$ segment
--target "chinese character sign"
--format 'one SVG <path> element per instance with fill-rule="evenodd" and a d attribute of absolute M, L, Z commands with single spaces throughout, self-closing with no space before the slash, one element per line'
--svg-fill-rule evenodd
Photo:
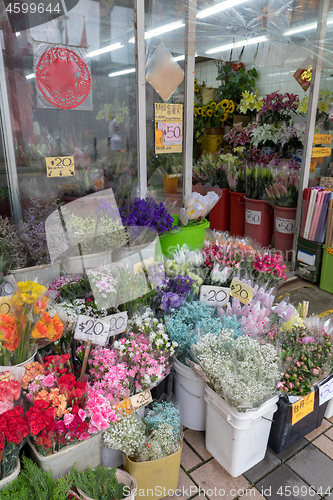
<path fill-rule="evenodd" d="M 155 154 L 164 153 L 171 153 L 182 152 L 183 119 L 183 104 L 155 103 Z"/>

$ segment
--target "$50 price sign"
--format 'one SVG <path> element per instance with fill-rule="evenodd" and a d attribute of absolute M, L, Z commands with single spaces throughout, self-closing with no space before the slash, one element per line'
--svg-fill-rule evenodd
<path fill-rule="evenodd" d="M 246 304 L 251 301 L 254 292 L 253 288 L 247 285 L 238 279 L 237 278 L 233 278 L 233 279 L 230 286 L 230 295 L 238 298 L 241 303 Z"/>
<path fill-rule="evenodd" d="M 209 305 L 217 307 L 223 306 L 229 302 L 230 292 L 230 288 L 206 285 L 202 285 L 200 289 L 200 301 L 202 301 Z"/>
<path fill-rule="evenodd" d="M 119 334 L 127 328 L 127 312 L 123 312 L 98 319 L 83 315 L 79 315 L 76 325 L 74 336 L 76 340 L 86 341 L 91 340 L 93 344 L 104 346 L 107 342 L 109 337 Z"/>

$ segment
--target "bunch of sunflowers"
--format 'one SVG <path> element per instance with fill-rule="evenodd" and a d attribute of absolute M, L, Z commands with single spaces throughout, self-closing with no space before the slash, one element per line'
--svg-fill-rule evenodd
<path fill-rule="evenodd" d="M 233 101 L 228 99 L 224 99 L 219 102 L 211 101 L 205 105 L 194 105 L 194 138 L 196 142 L 201 142 L 208 128 L 215 127 L 221 127 L 235 111 L 235 105 Z"/>

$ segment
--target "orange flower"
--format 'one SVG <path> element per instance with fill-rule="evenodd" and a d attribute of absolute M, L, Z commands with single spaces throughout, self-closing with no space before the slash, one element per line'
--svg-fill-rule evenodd
<path fill-rule="evenodd" d="M 63 332 L 63 325 L 57 314 L 52 318 L 47 312 L 43 312 L 41 320 L 36 324 L 32 332 L 32 337 L 36 339 L 43 338 L 47 338 L 53 342 L 59 339 Z"/>
<path fill-rule="evenodd" d="M 46 391 L 48 390 L 42 389 L 37 395 L 34 399 L 34 401 L 40 399 L 46 401 L 48 403 L 50 403 L 50 394 Z"/>
<path fill-rule="evenodd" d="M 61 338 L 63 331 L 63 325 L 58 316 L 59 315 L 55 315 L 52 319 L 51 323 L 49 324 L 48 333 L 48 338 L 53 342 Z"/>
<path fill-rule="evenodd" d="M 27 389 L 29 384 L 34 381 L 34 380 L 38 375 L 43 374 L 44 374 L 44 369 L 43 365 L 37 362 L 33 362 L 25 366 L 25 374 L 22 379 L 21 384 L 23 389 Z"/>
<path fill-rule="evenodd" d="M 51 401 L 51 405 L 55 410 L 55 414 L 57 418 L 61 418 L 63 415 L 67 407 L 67 402 L 66 397 L 62 394 L 61 394 L 59 389 L 57 388 L 53 388 L 55 389 L 52 389 L 49 396 Z"/>
<path fill-rule="evenodd" d="M 37 301 L 34 305 L 33 310 L 33 314 L 37 314 L 36 315 L 40 314 L 44 311 L 46 310 L 48 303 L 50 299 L 44 296 L 44 297 Z"/>
<path fill-rule="evenodd" d="M 10 316 L 6 314 L 0 314 L 0 341 L 5 348 L 10 351 L 14 352 L 19 342 L 19 338 L 17 330 L 16 320 Z"/>

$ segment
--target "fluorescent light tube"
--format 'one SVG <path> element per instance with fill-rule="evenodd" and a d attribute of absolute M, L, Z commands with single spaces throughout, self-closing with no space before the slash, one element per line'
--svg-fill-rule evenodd
<path fill-rule="evenodd" d="M 106 46 L 102 48 L 88 53 L 88 57 L 95 57 L 99 55 L 113 51 L 125 47 L 119 42 L 117 42 L 117 43 Z"/>
<path fill-rule="evenodd" d="M 170 23 L 169 23 L 153 29 L 146 32 L 145 33 L 145 39 L 154 38 L 152 37 L 158 36 L 162 34 L 170 32 L 185 26 L 185 23 L 182 21 L 178 21 Z M 135 42 L 135 38 L 133 36 L 129 41 L 129 43 L 133 43 Z"/>
<path fill-rule="evenodd" d="M 290 29 L 284 32 L 283 34 L 284 36 L 288 36 L 300 33 L 306 31 L 308 31 L 313 30 L 317 28 L 317 22 L 313 22 L 315 23 L 310 23 L 306 25 L 304 25 Z M 333 19 L 330 19 L 327 21 L 327 25 L 329 25 L 333 24 Z"/>
<path fill-rule="evenodd" d="M 26 75 L 26 78 L 27 80 L 35 78 L 35 74 L 34 73 Z"/>
<path fill-rule="evenodd" d="M 129 69 L 117 71 L 118 72 L 111 73 L 107 76 L 112 77 L 121 76 L 127 74 L 133 73 L 137 70 L 134 68 L 129 68 Z"/>
<path fill-rule="evenodd" d="M 265 36 L 261 36 L 255 38 L 245 39 L 238 42 L 225 45 L 213 48 L 206 51 L 206 54 L 211 54 L 240 47 L 246 46 L 263 42 L 267 41 L 269 39 Z"/>
<path fill-rule="evenodd" d="M 213 15 L 217 13 L 228 9 L 236 6 L 243 3 L 247 2 L 249 0 L 228 0 L 221 2 L 210 7 L 202 10 L 197 13 L 196 18 L 200 19 Z"/>

